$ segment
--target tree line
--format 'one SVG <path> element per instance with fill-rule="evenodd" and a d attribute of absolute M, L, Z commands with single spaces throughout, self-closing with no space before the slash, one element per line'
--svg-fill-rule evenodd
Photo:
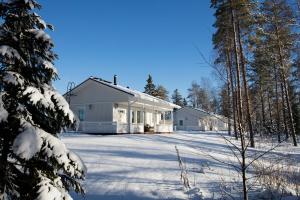
<path fill-rule="evenodd" d="M 276 136 L 279 143 L 291 137 L 293 145 L 297 147 L 297 137 L 296 133 L 300 133 L 300 123 L 299 119 L 300 113 L 300 65 L 299 46 L 298 42 L 299 38 L 299 1 L 273 0 L 256 1 L 252 0 L 211 0 L 211 6 L 215 11 L 215 21 L 214 26 L 216 30 L 212 38 L 216 55 L 214 63 L 215 68 L 221 76 L 224 83 L 220 95 L 221 101 L 221 110 L 222 114 L 233 120 L 233 131 L 236 138 L 245 136 L 249 136 L 251 146 L 255 147 L 255 135 Z M 227 122 L 231 124 L 231 119 Z"/>
<path fill-rule="evenodd" d="M 196 108 L 200 108 L 215 113 L 220 112 L 219 107 L 220 104 L 218 94 L 215 88 L 211 87 L 211 83 L 209 79 L 203 78 L 201 79 L 200 84 L 195 81 L 192 81 L 190 88 L 187 89 L 188 94 L 187 97 L 183 97 L 179 90 L 177 89 L 174 90 L 170 98 L 169 97 L 169 93 L 167 89 L 163 86 L 159 84 L 157 86 L 153 83 L 153 79 L 151 75 L 148 75 L 144 89 L 144 93 L 154 96 L 167 101 L 170 101 L 175 104 L 183 107 L 186 106 L 190 106 Z"/>

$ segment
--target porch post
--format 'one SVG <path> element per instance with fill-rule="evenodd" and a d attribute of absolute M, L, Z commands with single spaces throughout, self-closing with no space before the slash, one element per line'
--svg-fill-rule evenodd
<path fill-rule="evenodd" d="M 145 104 L 143 104 L 143 112 L 142 112 L 143 114 L 142 118 L 143 116 L 143 124 L 145 127 L 146 118 L 145 120 L 146 117 Z"/>
<path fill-rule="evenodd" d="M 127 116 L 127 125 L 128 133 L 130 133 L 131 125 L 131 105 L 130 101 L 128 101 Z"/>
<path fill-rule="evenodd" d="M 154 109 L 154 108 L 153 106 L 152 114 L 152 118 L 154 126 L 154 132 L 157 132 L 157 123 L 156 125 L 157 122 L 156 117 L 157 119 L 157 115 Z"/>

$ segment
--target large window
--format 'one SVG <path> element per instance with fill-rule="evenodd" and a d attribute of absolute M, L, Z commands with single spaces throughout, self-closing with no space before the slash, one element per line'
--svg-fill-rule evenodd
<path fill-rule="evenodd" d="M 137 123 L 143 123 L 143 120 L 142 111 L 137 111 Z"/>

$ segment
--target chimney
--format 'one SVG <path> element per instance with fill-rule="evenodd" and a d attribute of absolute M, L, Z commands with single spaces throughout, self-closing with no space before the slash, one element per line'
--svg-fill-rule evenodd
<path fill-rule="evenodd" d="M 114 82 L 113 80 L 114 85 L 117 85 L 117 75 L 114 75 Z"/>

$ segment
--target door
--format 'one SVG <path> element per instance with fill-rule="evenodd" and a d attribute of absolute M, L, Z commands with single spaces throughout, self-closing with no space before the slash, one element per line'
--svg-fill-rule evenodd
<path fill-rule="evenodd" d="M 123 123 L 127 123 L 126 110 L 127 109 L 118 109 L 117 118 L 118 123 L 125 124 Z"/>

